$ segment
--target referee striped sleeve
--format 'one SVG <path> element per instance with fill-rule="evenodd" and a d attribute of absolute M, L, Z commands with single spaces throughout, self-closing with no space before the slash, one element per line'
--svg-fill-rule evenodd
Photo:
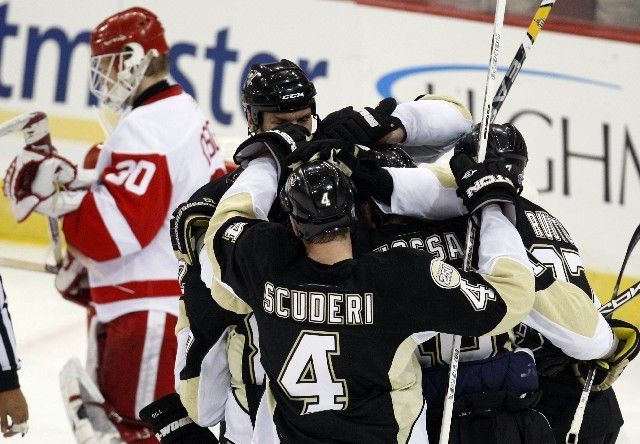
<path fill-rule="evenodd" d="M 7 299 L 1 276 L 0 279 L 0 371 L 0 392 L 10 390 L 19 387 L 17 371 L 20 367 L 20 362 L 16 353 L 16 343 L 9 311 Z"/>

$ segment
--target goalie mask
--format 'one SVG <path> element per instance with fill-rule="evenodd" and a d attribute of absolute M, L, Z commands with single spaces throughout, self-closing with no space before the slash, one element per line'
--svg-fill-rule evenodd
<path fill-rule="evenodd" d="M 327 234 L 337 232 L 346 228 L 351 230 L 357 221 L 355 210 L 354 191 L 349 179 L 333 165 L 324 161 L 313 161 L 299 167 L 290 174 L 280 195 L 281 208 L 296 221 L 301 239 L 308 240 L 320 234 Z"/>
<path fill-rule="evenodd" d="M 246 115 L 250 114 L 254 124 L 258 127 L 262 124 L 261 114 L 263 111 L 270 112 L 288 112 L 311 108 L 312 115 L 316 113 L 315 97 L 316 91 L 314 84 L 310 81 L 300 67 L 288 60 L 283 59 L 279 62 L 252 65 L 241 91 L 242 104 Z"/>
<path fill-rule="evenodd" d="M 164 37 L 164 30 L 156 15 L 145 9 L 138 7 L 134 7 L 118 13 L 108 18 L 98 25 L 91 34 L 90 91 L 99 99 L 101 103 L 117 111 L 127 105 L 138 88 L 152 59 L 162 54 L 168 54 L 169 48 Z"/>

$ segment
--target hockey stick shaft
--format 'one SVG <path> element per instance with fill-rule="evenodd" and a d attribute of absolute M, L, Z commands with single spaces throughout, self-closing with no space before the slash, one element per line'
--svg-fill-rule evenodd
<path fill-rule="evenodd" d="M 493 92 L 496 79 L 497 79 L 498 57 L 500 49 L 502 37 L 502 33 L 506 4 L 506 0 L 496 0 L 496 9 L 494 21 L 494 27 L 490 53 L 489 64 L 485 86 L 482 117 L 480 123 L 480 134 L 478 154 L 478 160 L 482 161 L 485 156 L 489 128 L 492 117 L 493 102 L 488 96 Z"/>
<path fill-rule="evenodd" d="M 606 317 L 610 317 L 613 311 L 634 297 L 640 288 L 640 282 L 636 283 L 621 295 L 618 296 L 619 285 L 625 269 L 628 260 L 640 237 L 640 224 L 632 235 L 619 272 L 610 302 L 601 307 L 599 311 Z M 579 433 L 583 419 L 584 414 L 595 376 L 596 366 L 592 365 L 588 372 L 583 390 L 569 431 L 566 437 L 566 444 L 574 444 L 578 442 Z"/>
<path fill-rule="evenodd" d="M 640 294 L 640 281 L 638 281 L 625 291 L 608 302 L 600 307 L 599 311 L 603 316 L 608 317 L 615 311 Z"/>
<path fill-rule="evenodd" d="M 493 91 L 497 73 L 498 55 L 499 55 L 506 4 L 506 0 L 496 0 L 496 6 L 493 31 L 484 97 L 480 133 L 478 160 L 482 161 L 485 156 L 488 133 L 492 111 L 492 103 L 488 95 Z M 448 444 L 449 439 L 457 378 L 458 367 L 461 348 L 461 336 L 454 334 L 447 390 L 447 395 L 444 401 L 443 412 L 440 434 L 440 444 Z M 469 218 L 463 263 L 463 270 L 469 270 L 471 263 L 475 238 L 475 229 L 471 216 Z"/>
<path fill-rule="evenodd" d="M 582 393 L 568 433 L 566 439 L 566 444 L 574 444 L 578 442 L 579 430 L 580 430 L 589 395 L 591 390 L 595 375 L 595 366 L 590 368 L 586 380 Z"/>
<path fill-rule="evenodd" d="M 17 259 L 0 257 L 0 266 L 5 267 L 39 272 L 57 274 L 59 267 L 47 264 L 28 261 Z"/>
<path fill-rule="evenodd" d="M 497 114 L 501 108 L 511 88 L 523 65 L 525 60 L 539 33 L 542 29 L 547 19 L 556 0 L 542 0 L 527 31 L 527 32 L 520 45 L 494 96 L 492 103 L 491 117 L 490 121 L 493 122 Z"/>

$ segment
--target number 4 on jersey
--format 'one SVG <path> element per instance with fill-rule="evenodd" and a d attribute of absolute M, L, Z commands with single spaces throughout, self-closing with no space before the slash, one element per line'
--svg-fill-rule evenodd
<path fill-rule="evenodd" d="M 332 357 L 340 354 L 338 334 L 318 331 L 302 331 L 292 349 L 281 371 L 278 382 L 289 398 L 305 402 L 301 414 L 312 413 L 327 410 L 343 410 L 347 407 L 348 397 L 347 386 L 345 380 L 336 378 L 333 368 Z"/>

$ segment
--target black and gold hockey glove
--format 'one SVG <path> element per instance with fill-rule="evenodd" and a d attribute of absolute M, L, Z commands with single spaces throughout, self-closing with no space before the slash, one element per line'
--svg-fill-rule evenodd
<path fill-rule="evenodd" d="M 392 115 L 398 103 L 392 98 L 385 98 L 374 108 L 366 107 L 362 110 L 356 110 L 351 106 L 332 112 L 319 122 L 315 138 L 339 139 L 368 146 L 375 144 L 382 138 L 403 125 L 399 118 Z"/>
<path fill-rule="evenodd" d="M 450 159 L 450 166 L 458 186 L 456 193 L 462 200 L 469 213 L 473 214 L 484 206 L 491 204 L 514 203 L 517 198 L 517 192 L 503 164 L 499 162 L 477 162 L 467 154 L 463 152 L 458 152 Z"/>
<path fill-rule="evenodd" d="M 218 202 L 208 197 L 203 197 L 195 201 L 186 202 L 179 205 L 174 211 L 170 220 L 170 236 L 174 253 L 178 260 L 190 265 L 198 262 L 198 256 L 199 252 L 197 248 L 198 239 L 202 237 L 208 228 L 209 222 L 217 206 Z"/>
<path fill-rule="evenodd" d="M 585 383 L 587 373 L 591 365 L 595 365 L 596 371 L 592 388 L 593 391 L 604 391 L 611 387 L 621 374 L 631 360 L 635 358 L 640 350 L 640 335 L 637 327 L 632 324 L 622 320 L 616 319 L 610 319 L 608 321 L 614 334 L 618 340 L 618 346 L 616 351 L 612 357 L 606 360 L 599 360 L 586 362 L 582 361 L 573 365 L 574 373 L 581 383 Z"/>
<path fill-rule="evenodd" d="M 285 123 L 272 130 L 255 134 L 244 141 L 237 149 L 233 157 L 234 162 L 239 165 L 246 161 L 259 157 L 267 153 L 271 155 L 277 163 L 279 176 L 283 176 L 282 172 L 287 169 L 286 157 L 292 153 L 297 149 L 299 143 L 310 140 L 311 136 L 306 128 L 297 124 Z"/>
<path fill-rule="evenodd" d="M 186 410 L 182 404 L 178 393 L 172 393 L 161 398 L 144 407 L 139 413 L 140 419 L 151 424 L 152 424 L 156 437 L 162 444 L 184 444 L 188 443 L 217 444 L 219 441 L 208 428 L 197 425 L 188 415 Z"/>

